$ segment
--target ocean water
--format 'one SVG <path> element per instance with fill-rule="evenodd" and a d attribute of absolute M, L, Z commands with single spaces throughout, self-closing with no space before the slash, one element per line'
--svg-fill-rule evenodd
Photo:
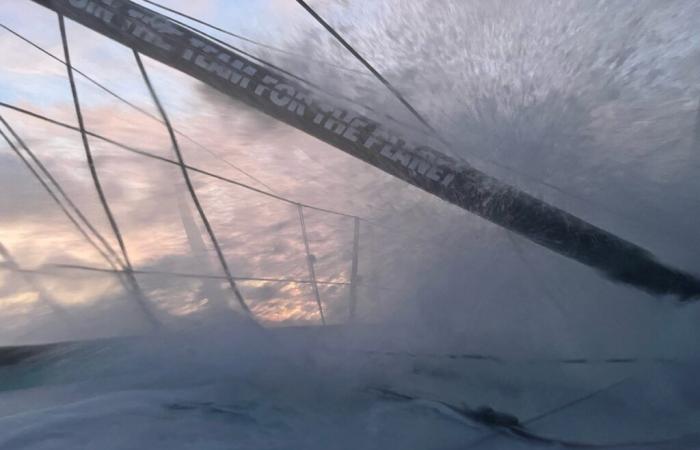
<path fill-rule="evenodd" d="M 545 415 L 529 425 L 532 431 L 546 437 L 602 448 L 649 448 L 698 448 L 697 377 L 698 365 L 643 362 L 623 368 L 602 364 L 567 367 L 525 359 L 500 362 L 447 358 L 423 353 L 408 355 L 394 344 L 395 355 L 367 354 L 369 340 L 350 337 L 361 332 L 364 336 L 375 335 L 374 344 L 386 349 L 392 346 L 378 337 L 387 333 L 362 327 L 301 328 L 266 331 L 248 324 L 229 321 L 218 326 L 150 336 L 68 345 L 3 370 L 0 397 L 0 449 L 108 448 L 245 449 L 407 448 L 412 449 L 503 448 L 550 448 L 545 444 L 523 440 L 466 418 L 448 406 L 488 406 L 517 416 L 523 421 Z M 411 401 L 382 394 L 381 389 L 415 397 Z M 400 340 L 404 345 L 412 340 L 405 333 Z"/>

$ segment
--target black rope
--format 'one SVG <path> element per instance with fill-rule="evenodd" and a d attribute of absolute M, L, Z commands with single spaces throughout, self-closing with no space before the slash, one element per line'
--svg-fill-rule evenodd
<path fill-rule="evenodd" d="M 107 200 L 98 175 L 96 169 L 85 127 L 72 68 L 70 61 L 70 54 L 68 45 L 64 19 L 59 13 L 59 24 L 65 57 L 66 65 L 73 101 L 83 145 L 88 165 L 97 194 L 113 231 L 118 242 L 126 267 L 131 269 L 131 264 L 125 244 L 118 226 Z"/>
<path fill-rule="evenodd" d="M 133 52 L 138 66 L 144 81 L 159 112 L 168 131 L 178 163 L 181 169 L 183 177 L 192 200 L 204 225 L 216 252 L 223 270 L 236 299 L 239 303 L 246 313 L 250 314 L 250 310 L 237 286 L 214 231 L 199 200 L 192 183 L 185 162 L 172 126 L 167 114 L 149 78 L 144 65 L 138 52 L 135 49 Z"/>
<path fill-rule="evenodd" d="M 163 124 L 162 120 L 135 104 L 126 99 L 82 71 L 73 66 L 73 71 L 81 76 L 97 87 L 128 106 L 158 122 Z M 241 168 L 235 165 L 228 160 L 192 138 L 186 134 L 176 129 L 176 133 L 216 158 L 220 160 L 235 170 L 241 173 L 269 190 L 273 190 L 270 186 L 260 180 Z M 57 57 L 39 45 L 4 24 L 0 23 L 0 28 L 2 28 L 36 49 L 58 62 L 65 65 L 65 61 Z"/>
<path fill-rule="evenodd" d="M 126 268 L 126 275 L 136 297 L 136 300 L 144 313 L 145 317 L 152 326 L 158 327 L 158 322 L 150 309 L 146 303 L 145 297 L 132 273 L 132 267 L 125 244 L 117 223 L 113 215 L 101 185 L 96 169 L 89 144 L 88 136 L 85 127 L 80 105 L 71 63 L 64 18 L 62 14 L 58 14 L 59 25 L 67 72 L 83 145 L 85 152 L 88 165 L 95 188 L 98 194 L 99 199 L 120 247 Z"/>
<path fill-rule="evenodd" d="M 303 0 L 296 1 L 320 24 L 358 60 L 410 111 L 423 125 L 437 135 L 436 131 L 390 82 L 385 78 L 364 58 L 332 27 Z"/>

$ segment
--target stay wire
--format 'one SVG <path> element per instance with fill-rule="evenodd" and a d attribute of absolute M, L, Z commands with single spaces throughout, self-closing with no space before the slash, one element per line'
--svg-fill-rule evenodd
<path fill-rule="evenodd" d="M 159 112 L 168 131 L 175 154 L 188 190 L 202 222 L 213 245 L 223 270 L 236 299 L 245 312 L 249 315 L 252 314 L 237 286 L 214 231 L 199 200 L 189 175 L 185 161 L 169 118 L 153 86 L 140 56 L 134 48 L 133 53 L 137 64 L 144 81 Z"/>
<path fill-rule="evenodd" d="M 79 100 L 71 62 L 64 17 L 59 12 L 58 16 L 59 26 L 67 72 L 77 119 L 84 149 L 90 173 L 101 204 L 120 247 L 126 269 L 126 275 L 133 290 L 136 300 L 150 325 L 154 328 L 158 328 L 159 324 L 153 313 L 147 305 L 145 297 L 132 273 L 133 269 L 121 232 L 107 200 L 97 173 L 89 143 L 88 136 L 85 127 Z"/>
<path fill-rule="evenodd" d="M 436 131 L 429 123 L 404 97 L 389 81 L 385 78 L 363 57 L 331 26 L 319 15 L 303 0 L 297 0 L 297 3 L 301 6 L 320 24 L 340 43 L 380 81 L 423 125 L 436 135 Z"/>

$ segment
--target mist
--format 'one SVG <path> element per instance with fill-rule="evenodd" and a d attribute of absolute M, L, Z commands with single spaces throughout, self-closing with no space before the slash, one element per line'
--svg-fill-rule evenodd
<path fill-rule="evenodd" d="M 232 448 L 344 448 L 458 449 L 489 432 L 436 404 L 488 405 L 526 420 L 610 385 L 616 388 L 537 424 L 545 435 L 596 443 L 641 442 L 685 438 L 658 448 L 696 448 L 700 386 L 696 380 L 699 307 L 613 283 L 598 273 L 418 189 L 146 57 L 145 63 L 178 134 L 187 164 L 290 200 L 285 202 L 194 172 L 191 179 L 234 275 L 241 292 L 251 310 L 250 318 L 238 307 L 178 169 L 91 138 L 99 173 L 133 261 L 136 280 L 160 326 L 145 321 L 136 296 L 79 234 L 7 146 L 0 147 L 0 245 L 0 346 L 71 342 L 20 365 L 0 367 L 0 448 Z M 700 6 L 694 1 L 411 1 L 313 2 L 313 6 L 425 116 L 446 144 L 437 139 L 302 9 L 272 1 L 241 5 L 244 21 L 219 2 L 171 1 L 166 4 L 283 49 L 288 53 L 241 44 L 260 57 L 309 80 L 344 104 L 381 118 L 396 117 L 398 130 L 652 252 L 663 262 L 699 276 L 700 170 Z M 106 239 L 116 247 L 86 168 L 79 134 L 3 109 L 0 113 L 13 125 Z M 7 69 L 0 70 L 0 99 L 74 124 L 75 118 L 64 68 L 3 33 Z M 165 158 L 174 158 L 166 128 L 78 78 L 88 129 Z M 75 64 L 152 114 L 157 115 L 128 50 L 72 22 L 67 23 Z M 0 18 L 60 54 L 55 16 L 28 1 L 8 0 Z M 356 316 L 349 315 L 354 219 L 304 207 L 309 244 L 327 326 L 323 327 L 311 283 L 295 201 L 360 217 Z M 530 443 L 501 437 L 480 445 L 484 448 L 540 448 Z M 378 398 L 372 388 L 387 387 L 422 400 L 404 402 Z M 599 362 L 618 358 L 638 361 L 632 364 L 557 365 L 556 361 L 582 359 Z"/>

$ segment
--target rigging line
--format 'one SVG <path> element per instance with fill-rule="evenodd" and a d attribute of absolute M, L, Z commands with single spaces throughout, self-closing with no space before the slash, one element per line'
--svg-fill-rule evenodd
<path fill-rule="evenodd" d="M 116 269 L 110 269 L 73 264 L 49 264 L 42 266 L 37 269 L 26 269 L 5 264 L 0 261 L 0 268 L 22 273 L 31 273 L 43 275 L 52 275 L 59 276 L 51 270 L 71 270 L 112 274 L 124 273 L 124 270 Z M 227 280 L 226 276 L 218 275 L 202 274 L 149 270 L 133 270 L 134 275 L 155 276 L 164 276 L 189 279 Z M 277 283 L 300 284 L 312 284 L 311 280 L 291 278 L 257 277 L 249 276 L 235 276 L 234 280 L 244 282 L 262 282 Z M 340 286 L 349 286 L 350 282 L 340 282 L 321 280 L 316 280 L 319 285 Z"/>
<path fill-rule="evenodd" d="M 184 157 L 179 147 L 176 136 L 168 116 L 148 76 L 146 69 L 138 52 L 134 48 L 133 52 L 135 59 L 144 81 L 161 116 L 169 134 L 176 157 L 189 193 L 208 234 L 233 293 L 243 310 L 249 315 L 251 314 L 250 310 L 237 286 L 216 236 L 196 193 L 185 164 Z"/>
<path fill-rule="evenodd" d="M 287 198 L 255 187 L 209 171 L 185 164 L 185 167 L 189 170 L 234 185 L 283 202 L 295 206 L 299 204 L 307 208 L 321 212 L 349 218 L 359 217 L 364 222 L 377 226 L 372 220 L 351 214 L 312 205 L 292 200 Z M 89 136 L 113 145 L 126 151 L 146 157 L 179 166 L 177 161 L 141 150 L 135 148 L 86 129 L 85 133 Z M 4 102 L 0 102 L 0 106 L 15 111 L 69 130 L 80 132 L 80 128 L 71 125 L 35 112 L 13 105 Z"/>
<path fill-rule="evenodd" d="M 42 177 L 19 150 L 1 128 L 0 134 L 29 170 L 44 188 L 53 200 L 77 229 L 80 233 L 88 242 L 108 263 L 113 269 L 117 269 L 117 265 L 112 260 L 108 254 L 101 248 L 85 230 L 81 224 L 76 220 Z M 0 120 L 10 131 L 17 138 L 13 130 L 0 114 Z M 118 263 L 120 263 L 117 255 L 114 255 Z M 23 141 L 19 142 L 22 146 Z"/>
<path fill-rule="evenodd" d="M 622 441 L 605 443 L 573 440 L 540 434 L 531 430 L 527 425 L 539 419 L 535 418 L 522 422 L 514 415 L 493 409 L 487 406 L 472 408 L 464 404 L 458 405 L 436 398 L 432 398 L 402 393 L 380 386 L 367 389 L 366 391 L 377 394 L 383 399 L 391 401 L 414 402 L 419 402 L 424 406 L 428 406 L 454 419 L 458 417 L 471 423 L 470 427 L 477 426 L 491 429 L 490 433 L 470 443 L 467 448 L 473 448 L 495 437 L 505 437 L 533 444 L 540 444 L 548 447 L 590 449 L 601 449 L 651 447 L 667 446 L 672 443 L 675 449 L 679 443 L 684 442 L 691 436 L 696 442 L 699 434 L 693 433 L 663 439 L 651 440 Z M 544 415 L 556 412 L 611 389 L 633 377 L 628 377 L 618 382 L 603 388 L 554 410 Z"/>
<path fill-rule="evenodd" d="M 306 55 L 297 54 L 289 51 L 253 40 L 201 20 L 177 10 L 165 6 L 150 0 L 142 0 L 143 2 L 151 5 L 197 23 L 211 29 L 260 47 L 280 53 L 304 62 L 310 61 L 328 66 L 337 70 L 349 72 L 359 75 L 368 76 L 365 72 L 360 71 L 338 65 L 324 61 L 311 59 Z"/>
<path fill-rule="evenodd" d="M 134 270 L 133 273 L 137 275 L 158 275 L 187 278 L 202 279 L 227 280 L 224 275 L 197 274 L 178 272 L 147 270 Z M 235 276 L 234 279 L 238 281 L 251 281 L 266 282 L 287 283 L 310 284 L 310 280 L 291 278 L 259 277 L 246 276 Z M 115 269 L 116 270 L 73 264 L 49 264 L 42 266 L 54 269 L 77 270 L 89 271 L 107 273 L 112 273 L 123 272 L 123 270 Z M 321 285 L 338 286 L 349 286 L 351 282 L 339 281 L 317 280 L 317 283 Z M 392 291 L 397 291 L 396 289 L 380 286 L 376 289 Z M 51 275 L 51 272 L 39 271 L 34 272 Z M 21 269 L 25 271 L 31 269 Z"/>
<path fill-rule="evenodd" d="M 134 274 L 141 275 L 160 275 L 187 278 L 203 279 L 226 280 L 227 278 L 221 275 L 197 274 L 178 272 L 147 270 L 134 270 Z M 311 280 L 291 278 L 259 277 L 247 276 L 234 276 L 233 278 L 238 281 L 252 281 L 269 282 L 288 283 L 311 284 Z M 72 270 L 77 270 L 92 271 L 108 273 L 114 273 L 114 270 L 88 266 L 72 264 L 52 264 L 44 266 L 50 268 Z M 352 282 L 340 281 L 318 280 L 316 284 L 334 286 L 350 286 Z M 377 285 L 376 289 L 391 291 L 399 291 L 396 289 Z M 116 268 L 116 272 L 121 271 Z M 51 273 L 44 272 L 46 275 Z"/>
<path fill-rule="evenodd" d="M 302 206 L 298 204 L 298 212 L 305 249 L 308 268 L 314 294 L 321 318 L 322 325 L 326 325 L 325 317 L 318 287 L 316 281 L 316 277 L 314 265 L 314 258 L 310 251 Z"/>
<path fill-rule="evenodd" d="M 120 231 L 107 200 L 97 173 L 85 128 L 84 122 L 78 96 L 71 63 L 64 18 L 59 13 L 59 24 L 70 86 L 77 119 L 79 126 L 82 142 L 91 176 L 104 211 L 117 240 L 127 269 L 131 267 L 131 263 Z"/>
<path fill-rule="evenodd" d="M 93 159 L 81 110 L 71 62 L 64 17 L 59 12 L 58 16 L 59 26 L 67 72 L 77 119 L 89 169 L 97 192 L 104 211 L 108 219 L 113 232 L 117 240 L 122 253 L 126 270 L 126 276 L 135 294 L 136 300 L 143 312 L 148 322 L 156 329 L 159 325 L 153 313 L 147 305 L 145 297 L 132 273 L 132 267 L 125 244 L 118 226 L 110 208 L 100 182 Z"/>
<path fill-rule="evenodd" d="M 582 397 L 570 401 L 564 404 L 539 414 L 530 418 L 523 423 L 530 424 L 545 418 L 551 416 L 571 407 L 581 403 L 601 394 L 609 391 L 631 380 L 634 376 L 626 376 L 616 382 L 598 389 Z"/>
<path fill-rule="evenodd" d="M 319 15 L 303 0 L 297 0 L 297 3 L 301 6 L 320 24 L 340 43 L 359 61 L 411 112 L 422 124 L 437 136 L 437 132 L 388 80 L 387 80 L 364 58 L 331 26 Z"/>
<path fill-rule="evenodd" d="M 137 111 L 160 123 L 163 123 L 161 119 L 116 93 L 92 77 L 77 68 L 73 65 L 73 71 L 81 76 L 100 89 Z M 238 167 L 223 157 L 179 130 L 175 132 L 208 153 L 262 186 L 271 191 L 275 191 L 270 186 L 255 177 L 246 171 Z M 0 23 L 0 27 L 4 29 L 31 46 L 58 62 L 65 65 L 65 61 L 57 57 L 47 50 L 37 44 L 4 24 Z"/>
<path fill-rule="evenodd" d="M 611 384 L 598 389 L 584 396 L 572 400 L 564 404 L 532 417 L 522 422 L 522 425 L 529 425 L 535 422 L 560 412 L 615 388 L 627 382 L 633 378 L 632 376 L 628 376 Z M 470 449 L 475 448 L 486 442 L 503 435 L 501 433 L 495 432 L 490 433 L 466 445 L 463 449 Z"/>

